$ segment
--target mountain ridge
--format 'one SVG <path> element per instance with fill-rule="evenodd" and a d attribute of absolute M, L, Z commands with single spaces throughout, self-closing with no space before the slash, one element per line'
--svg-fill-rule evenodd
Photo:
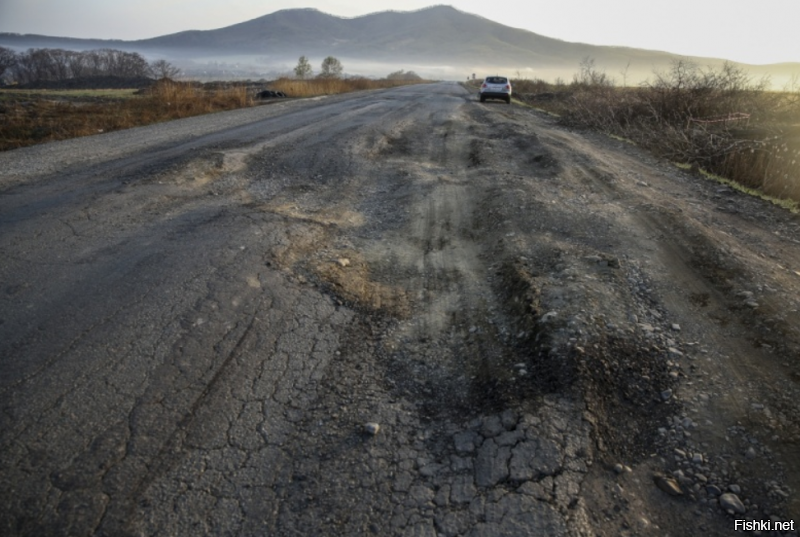
<path fill-rule="evenodd" d="M 623 72 L 632 79 L 639 79 L 656 70 L 668 68 L 672 60 L 687 59 L 716 68 L 727 60 L 721 59 L 683 56 L 666 52 L 619 46 L 604 46 L 570 42 L 507 26 L 447 5 L 438 5 L 411 11 L 382 11 L 349 18 L 334 16 L 313 8 L 284 9 L 240 23 L 212 30 L 189 30 L 141 40 L 101 40 L 13 34 L 0 34 L 0 46 L 88 49 L 102 47 L 115 48 L 195 62 L 210 58 L 219 59 L 248 56 L 260 56 L 262 65 L 270 62 L 284 71 L 301 55 L 320 58 L 331 54 L 350 63 L 404 65 L 424 71 L 426 67 L 450 68 L 455 72 L 473 72 L 489 68 L 517 71 L 526 76 L 530 73 L 574 73 L 584 58 L 591 57 L 599 69 L 605 69 L 611 76 Z M 800 72 L 800 63 L 779 64 L 756 66 L 732 62 L 744 66 L 756 77 L 771 70 Z"/>

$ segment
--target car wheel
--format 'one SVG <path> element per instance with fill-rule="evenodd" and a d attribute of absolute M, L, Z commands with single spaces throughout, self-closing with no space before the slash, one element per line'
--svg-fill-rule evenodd
<path fill-rule="evenodd" d="M 485 102 L 485 98 L 484 96 L 480 96 L 480 102 L 483 103 Z"/>
<path fill-rule="evenodd" d="M 511 99 L 512 98 L 508 97 L 505 99 L 506 103 L 510 105 L 511 101 Z"/>

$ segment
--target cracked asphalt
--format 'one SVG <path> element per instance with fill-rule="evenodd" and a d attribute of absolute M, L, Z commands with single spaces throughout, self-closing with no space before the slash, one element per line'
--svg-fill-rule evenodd
<path fill-rule="evenodd" d="M 719 494 L 735 490 L 747 517 L 796 517 L 798 476 L 798 280 L 790 272 L 800 266 L 797 219 L 758 199 L 739 197 L 611 139 L 563 130 L 543 115 L 517 105 L 481 104 L 459 84 L 441 83 L 269 105 L 2 153 L 0 167 L 0 531 L 5 535 L 383 535 L 416 536 L 623 535 L 728 535 L 738 506 Z M 739 436 L 758 449 L 745 458 Z"/>

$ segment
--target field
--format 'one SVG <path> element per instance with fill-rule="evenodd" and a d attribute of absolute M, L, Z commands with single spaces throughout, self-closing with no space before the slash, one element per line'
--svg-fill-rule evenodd
<path fill-rule="evenodd" d="M 323 79 L 301 80 L 283 79 L 270 83 L 212 83 L 204 84 L 185 82 L 160 81 L 143 90 L 129 89 L 40 89 L 32 90 L 0 89 L 0 151 L 53 141 L 146 125 L 181 118 L 257 105 L 263 102 L 256 98 L 257 91 L 268 88 L 286 93 L 290 98 L 308 97 L 390 87 L 414 82 L 354 78 L 350 79 Z"/>
<path fill-rule="evenodd" d="M 251 105 L 253 101 L 246 87 L 232 87 L 209 90 L 190 84 L 168 82 L 155 84 L 147 90 L 121 89 L 73 90 L 0 90 L 0 151 L 46 142 L 60 140 L 145 125 L 168 120 L 243 107 Z"/>

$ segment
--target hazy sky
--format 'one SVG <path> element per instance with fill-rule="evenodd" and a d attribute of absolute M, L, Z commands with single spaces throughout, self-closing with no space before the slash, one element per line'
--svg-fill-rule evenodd
<path fill-rule="evenodd" d="M 35 33 L 56 36 L 131 40 L 151 37 L 193 29 L 214 29 L 259 17 L 282 9 L 312 7 L 337 16 L 353 17 L 384 10 L 413 10 L 438 3 L 446 4 L 506 25 L 569 41 L 603 45 L 615 45 L 666 51 L 679 54 L 721 58 L 747 63 L 800 62 L 800 0 L 509 0 L 503 1 L 453 0 L 441 2 L 426 0 L 164 0 L 0 0 L 0 32 Z"/>

